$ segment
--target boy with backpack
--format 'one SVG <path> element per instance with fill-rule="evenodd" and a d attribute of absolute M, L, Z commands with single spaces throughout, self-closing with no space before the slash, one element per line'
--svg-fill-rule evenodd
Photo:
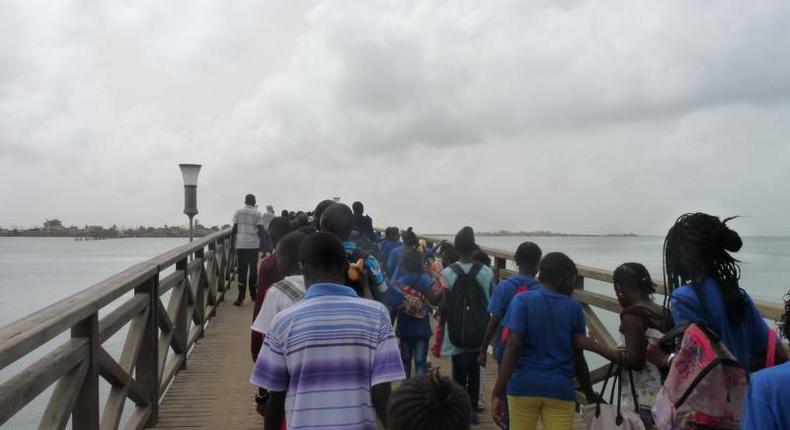
<path fill-rule="evenodd" d="M 493 283 L 494 275 L 493 270 L 473 260 L 475 252 L 480 248 L 476 245 L 473 228 L 466 226 L 456 233 L 454 247 L 459 256 L 459 261 L 445 268 L 442 273 L 447 288 L 442 309 L 442 316 L 445 321 L 445 333 L 442 351 L 443 355 L 452 357 L 452 379 L 466 389 L 473 405 L 478 405 L 480 382 L 480 369 L 477 359 L 482 343 L 489 317 L 487 309 L 489 300 L 488 293 Z M 479 424 L 478 411 L 473 410 L 471 419 L 473 424 Z"/>

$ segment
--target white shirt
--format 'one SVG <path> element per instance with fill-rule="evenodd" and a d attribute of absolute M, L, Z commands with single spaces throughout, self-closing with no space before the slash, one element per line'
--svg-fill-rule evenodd
<path fill-rule="evenodd" d="M 237 225 L 236 244 L 237 249 L 259 249 L 258 226 L 264 226 L 264 220 L 261 213 L 255 206 L 245 205 L 245 207 L 236 211 L 233 217 L 232 223 Z"/>
<path fill-rule="evenodd" d="M 303 294 L 306 292 L 303 275 L 292 275 L 272 285 L 267 291 L 263 301 L 262 307 L 252 325 L 251 329 L 262 334 L 266 335 L 270 329 L 274 318 L 279 312 L 293 305 L 295 301 L 281 290 L 278 285 L 283 281 L 289 282 Z"/>

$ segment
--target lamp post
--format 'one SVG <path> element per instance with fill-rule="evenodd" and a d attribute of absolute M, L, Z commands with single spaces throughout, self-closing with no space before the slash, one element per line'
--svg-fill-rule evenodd
<path fill-rule="evenodd" d="M 196 200 L 197 196 L 196 193 L 198 176 L 201 166 L 200 164 L 179 164 L 183 178 L 185 197 L 185 207 L 183 212 L 189 217 L 189 226 L 190 242 L 193 242 L 193 217 L 198 214 L 197 204 Z"/>

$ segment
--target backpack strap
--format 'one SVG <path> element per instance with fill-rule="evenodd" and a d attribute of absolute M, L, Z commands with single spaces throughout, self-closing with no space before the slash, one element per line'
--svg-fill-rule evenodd
<path fill-rule="evenodd" d="M 284 279 L 274 285 L 274 286 L 294 302 L 300 299 L 304 296 L 304 293 L 300 290 L 290 280 Z"/>

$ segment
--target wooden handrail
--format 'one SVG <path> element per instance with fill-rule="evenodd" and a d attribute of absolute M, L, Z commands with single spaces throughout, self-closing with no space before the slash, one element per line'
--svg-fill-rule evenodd
<path fill-rule="evenodd" d="M 214 315 L 234 277 L 234 257 L 230 251 L 230 228 L 183 245 L 129 268 L 67 298 L 0 328 L 0 371 L 19 360 L 57 336 L 70 330 L 71 338 L 0 384 L 0 426 L 4 423 L 46 388 L 58 382 L 41 419 L 40 428 L 65 428 L 70 417 L 74 429 L 118 429 L 128 399 L 135 405 L 124 427 L 138 429 L 155 424 L 158 417 L 158 402 L 175 374 L 186 366 L 188 351 L 203 334 L 206 321 Z M 130 328 L 126 332 L 121 355 L 117 361 L 101 345 L 126 325 Z M 111 390 L 103 411 L 99 411 L 98 384 L 100 376 L 110 384 Z M 174 264 L 176 271 L 166 276 L 161 273 Z M 170 291 L 168 306 L 162 303 L 162 295 Z M 99 319 L 98 314 L 112 304 L 112 310 Z M 134 294 L 120 303 L 115 303 L 128 292 Z"/>

